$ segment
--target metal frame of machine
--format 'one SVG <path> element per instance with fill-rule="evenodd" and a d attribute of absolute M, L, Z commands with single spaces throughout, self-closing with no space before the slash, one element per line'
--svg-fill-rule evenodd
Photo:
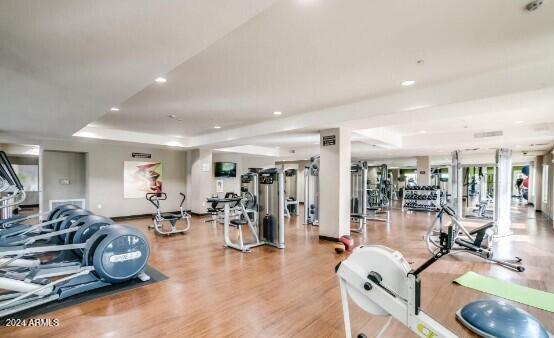
<path fill-rule="evenodd" d="M 157 234 L 162 235 L 171 235 L 180 233 L 183 234 L 190 230 L 191 226 L 191 216 L 184 210 L 183 205 L 187 196 L 181 192 L 180 194 L 182 198 L 179 208 L 179 213 L 162 213 L 160 209 L 160 201 L 167 200 L 167 194 L 162 192 L 162 193 L 146 193 L 146 199 L 155 207 L 156 211 L 152 216 L 153 224 L 149 225 L 149 229 L 154 229 Z M 185 228 L 177 228 L 177 224 L 180 220 L 185 222 Z M 163 224 L 168 222 L 170 226 L 170 230 L 164 230 Z"/>
<path fill-rule="evenodd" d="M 351 169 L 351 220 L 357 222 L 358 226 L 356 228 L 352 228 L 351 231 L 358 233 L 364 232 L 368 221 L 375 221 L 390 223 L 390 212 L 381 208 L 370 208 L 368 201 L 368 167 L 367 162 L 361 161 L 356 163 L 352 164 Z M 378 215 L 385 215 L 385 218 L 378 217 Z"/>
<path fill-rule="evenodd" d="M 308 224 L 318 226 L 319 224 L 319 156 L 315 157 L 312 157 L 310 165 L 305 167 L 304 172 L 304 224 Z"/>
<path fill-rule="evenodd" d="M 431 258 L 416 269 L 411 269 L 410 265 L 400 253 L 384 246 L 374 245 L 357 247 L 346 260 L 339 263 L 335 269 L 339 280 L 346 337 L 352 337 L 348 300 L 350 298 L 365 311 L 375 315 L 390 316 L 396 319 L 420 337 L 458 337 L 454 333 L 421 310 L 421 286 L 420 273 L 447 253 L 454 237 L 450 230 L 444 240 L 444 247 L 434 254 Z M 387 329 L 388 322 L 380 333 Z"/>
<path fill-rule="evenodd" d="M 273 168 L 262 170 L 257 173 L 252 172 L 241 175 L 241 196 L 220 198 L 214 197 L 207 199 L 208 203 L 215 205 L 216 209 L 223 210 L 224 240 L 224 247 L 231 248 L 243 252 L 250 252 L 252 248 L 263 245 L 269 245 L 281 249 L 285 248 L 284 219 L 285 208 L 284 193 L 284 175 L 282 170 Z M 253 241 L 245 244 L 242 229 L 242 225 L 247 225 L 252 237 Z M 238 243 L 231 241 L 230 227 L 236 227 L 238 231 Z M 240 212 L 238 217 L 231 217 L 231 209 Z"/>

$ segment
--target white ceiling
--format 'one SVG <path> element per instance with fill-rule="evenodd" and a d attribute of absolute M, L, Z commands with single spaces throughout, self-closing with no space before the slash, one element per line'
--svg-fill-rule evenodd
<path fill-rule="evenodd" d="M 285 158 L 303 158 L 318 153 L 318 129 L 345 126 L 361 132 L 354 134 L 353 156 L 359 158 L 404 158 L 428 154 L 442 156 L 455 149 L 480 148 L 480 153 L 501 146 L 535 150 L 547 147 L 528 145 L 553 142 L 554 135 L 554 5 L 547 2 L 540 10 L 530 13 L 524 10 L 527 0 L 505 1 L 451 0 L 448 7 L 440 0 L 415 1 L 319 0 L 214 0 L 153 3 L 147 0 L 89 1 L 82 0 L 37 2 L 24 0 L 0 2 L 0 113 L 4 120 L 0 131 L 42 137 L 68 138 L 81 128 L 80 136 L 173 146 L 219 148 L 242 146 L 278 147 Z M 504 130 L 505 136 L 479 141 L 472 136 L 477 131 Z M 417 80 L 415 87 L 400 87 L 403 80 Z M 158 84 L 152 80 L 162 74 L 168 83 Z M 122 109 L 117 112 L 108 112 L 113 105 Z M 279 118 L 272 111 L 283 111 Z"/>
<path fill-rule="evenodd" d="M 96 120 L 112 106 L 120 104 L 153 82 L 154 78 L 169 71 L 206 48 L 269 6 L 274 0 L 186 0 L 182 1 L 112 0 L 54 0 L 44 1 L 22 0 L 2 0 L 0 5 L 0 114 L 3 119 L 1 127 L 3 131 L 49 137 L 54 136 L 69 136 L 87 124 Z"/>
<path fill-rule="evenodd" d="M 405 90 L 399 85 L 403 80 L 416 79 L 420 87 L 481 73 L 554 57 L 554 6 L 545 6 L 543 10 L 532 14 L 522 11 L 525 2 L 519 1 L 508 3 L 504 0 L 476 1 L 458 1 L 446 7 L 441 0 L 408 2 L 400 0 L 383 2 L 362 0 L 320 0 L 309 3 L 294 0 L 279 2 L 233 31 L 167 74 L 168 82 L 162 86 L 152 84 L 121 104 L 121 111 L 104 115 L 93 126 L 149 133 L 191 136 L 212 132 L 215 125 L 229 128 L 274 119 L 272 111 L 282 111 L 286 117 L 322 108 Z M 169 119 L 167 115 L 176 115 L 182 122 Z M 421 58 L 425 64 L 417 63 Z"/>

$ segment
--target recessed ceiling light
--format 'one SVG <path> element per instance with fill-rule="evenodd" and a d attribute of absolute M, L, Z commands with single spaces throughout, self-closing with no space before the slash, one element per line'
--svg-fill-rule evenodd
<path fill-rule="evenodd" d="M 157 77 L 155 80 L 155 82 L 160 83 L 166 83 L 167 81 L 167 79 L 163 77 Z"/>
<path fill-rule="evenodd" d="M 515 121 L 516 124 L 520 124 L 524 122 L 525 121 L 519 120 Z"/>
<path fill-rule="evenodd" d="M 181 145 L 179 142 L 173 141 L 169 141 L 171 142 L 167 142 L 166 145 L 174 147 L 182 146 Z"/>
<path fill-rule="evenodd" d="M 121 111 L 120 110 L 120 108 L 115 107 L 111 107 L 110 110 L 110 111 L 115 112 Z"/>
<path fill-rule="evenodd" d="M 221 126 L 217 125 L 212 128 L 216 129 L 221 129 Z"/>
<path fill-rule="evenodd" d="M 428 132 L 425 130 L 420 130 L 419 133 L 421 134 L 425 134 Z"/>
<path fill-rule="evenodd" d="M 273 115 L 279 116 L 282 115 L 282 112 L 280 111 L 275 111 L 274 110 Z"/>
<path fill-rule="evenodd" d="M 407 86 L 411 86 L 415 84 L 417 82 L 413 80 L 407 80 L 402 82 L 401 81 L 401 85 L 407 87 Z"/>
<path fill-rule="evenodd" d="M 168 117 L 169 118 L 179 121 L 183 121 L 183 119 L 178 117 L 174 114 L 169 114 Z"/>

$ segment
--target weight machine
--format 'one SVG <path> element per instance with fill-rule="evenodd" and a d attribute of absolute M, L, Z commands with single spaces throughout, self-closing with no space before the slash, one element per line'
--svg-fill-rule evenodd
<path fill-rule="evenodd" d="M 310 166 L 305 167 L 304 172 L 304 224 L 308 224 L 316 226 L 319 225 L 319 163 L 319 156 L 311 158 Z"/>
<path fill-rule="evenodd" d="M 510 228 L 511 224 L 511 174 L 512 166 L 511 155 L 511 150 L 503 149 L 497 149 L 495 155 L 495 164 L 466 165 L 462 164 L 462 155 L 461 151 L 454 151 L 452 154 L 452 165 L 449 177 L 452 188 L 452 208 L 456 215 L 462 215 L 459 219 L 491 219 L 494 223 L 495 235 L 507 235 L 511 234 Z M 464 174 L 469 167 L 488 168 L 493 168 L 493 182 L 494 190 L 493 194 L 488 188 L 488 169 L 480 171 L 485 175 L 483 179 L 487 184 L 481 184 L 479 195 L 480 200 L 475 210 L 477 214 L 464 214 L 464 187 L 468 186 L 464 178 Z M 466 197 L 469 204 L 469 192 Z M 483 214 L 485 218 L 478 216 Z"/>
<path fill-rule="evenodd" d="M 297 169 L 285 169 L 284 172 L 284 177 L 285 185 L 284 183 L 285 203 L 285 216 L 289 218 L 292 214 L 297 215 L 298 211 L 299 202 L 297 196 Z"/>
<path fill-rule="evenodd" d="M 383 210 L 381 207 L 371 206 L 368 201 L 368 166 L 366 161 L 361 161 L 351 165 L 351 214 L 350 219 L 358 224 L 356 228 L 351 229 L 351 231 L 359 233 L 364 232 L 368 221 L 375 221 L 390 223 L 390 212 L 387 210 Z M 384 218 L 378 217 L 380 215 L 384 215 Z"/>

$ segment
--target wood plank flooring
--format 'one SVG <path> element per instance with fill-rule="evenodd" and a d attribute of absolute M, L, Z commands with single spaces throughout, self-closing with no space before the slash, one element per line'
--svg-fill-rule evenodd
<path fill-rule="evenodd" d="M 280 250 L 265 246 L 246 254 L 222 247 L 222 226 L 204 222 L 195 217 L 191 231 L 186 235 L 160 237 L 145 229 L 150 219 L 141 219 L 126 222 L 148 233 L 152 251 L 150 264 L 168 276 L 169 280 L 68 308 L 40 317 L 60 319 L 60 326 L 55 328 L 33 327 L 0 327 L 0 337 L 206 337 L 210 336 L 247 337 L 344 337 L 338 283 L 334 270 L 335 265 L 347 256 L 334 254 L 332 243 L 318 241 L 318 229 L 303 225 L 300 217 L 291 217 L 286 227 L 286 250 Z M 513 255 L 522 256 L 527 270 L 523 273 L 518 273 L 465 256 L 448 257 L 435 264 L 422 275 L 422 309 L 462 337 L 474 336 L 456 321 L 454 313 L 461 306 L 473 300 L 493 297 L 450 283 L 453 279 L 470 270 L 554 293 L 554 232 L 551 225 L 538 213 L 524 207 L 513 207 L 513 227 L 515 234 L 497 244 L 497 253 L 504 258 Z M 369 223 L 366 234 L 353 234 L 357 245 L 366 243 L 387 245 L 403 253 L 408 261 L 419 264 L 429 257 L 421 238 L 434 215 L 426 213 L 403 213 L 396 209 L 391 216 L 392 224 L 388 227 L 381 223 Z M 351 303 L 351 317 L 354 333 L 364 332 L 370 337 L 376 335 L 388 319 L 368 315 Z M 537 317 L 554 333 L 554 314 L 517 304 Z M 405 327 L 393 321 L 384 337 L 408 337 L 413 336 Z"/>

